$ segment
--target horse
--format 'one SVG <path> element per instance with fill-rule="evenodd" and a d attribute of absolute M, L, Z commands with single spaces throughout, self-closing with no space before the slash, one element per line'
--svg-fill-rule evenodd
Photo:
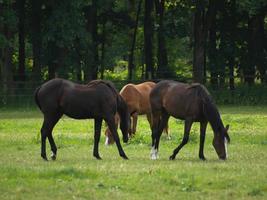
<path fill-rule="evenodd" d="M 159 143 L 163 128 L 165 127 L 170 116 L 183 120 L 184 120 L 184 135 L 181 143 L 174 149 L 173 153 L 169 158 L 170 160 L 174 160 L 176 156 L 181 149 L 189 140 L 189 133 L 193 122 L 200 122 L 200 135 L 199 158 L 203 160 L 206 159 L 203 152 L 207 125 L 209 121 L 214 133 L 213 146 L 219 158 L 223 160 L 227 159 L 227 143 L 230 143 L 230 138 L 228 134 L 229 124 L 225 128 L 224 126 L 218 110 L 206 88 L 200 84 L 187 84 L 169 80 L 165 80 L 158 83 L 152 90 L 150 94 L 150 100 L 153 118 L 152 137 L 151 159 L 158 159 L 158 153 Z"/>
<path fill-rule="evenodd" d="M 110 129 L 116 143 L 120 156 L 125 159 L 128 159 L 120 143 L 120 141 L 115 124 L 114 116 L 117 111 L 121 117 L 120 127 L 123 136 L 123 140 L 126 144 L 128 140 L 128 132 L 130 117 L 127 106 L 125 102 L 116 90 L 112 82 L 100 80 L 94 80 L 85 85 L 74 83 L 70 81 L 58 78 L 55 78 L 45 83 L 36 89 L 35 94 L 35 101 L 42 113 L 44 118 L 41 130 L 41 157 L 45 160 L 47 160 L 46 151 L 46 139 L 48 138 L 52 152 L 51 159 L 56 161 L 57 148 L 52 135 L 52 130 L 63 114 L 75 119 L 94 119 L 94 141 L 93 156 L 97 159 L 101 159 L 98 149 L 101 131 L 102 121 L 104 120 Z"/>
<path fill-rule="evenodd" d="M 145 82 L 138 84 L 131 84 L 131 83 L 126 85 L 121 89 L 120 94 L 126 103 L 128 107 L 129 112 L 132 118 L 131 123 L 132 127 L 129 130 L 129 135 L 131 136 L 135 135 L 137 123 L 138 115 L 146 115 L 148 121 L 151 129 L 152 127 L 152 119 L 151 108 L 150 104 L 149 97 L 151 90 L 155 87 L 156 83 L 148 81 L 149 82 Z M 108 128 L 107 128 L 105 133 L 106 137 L 106 145 L 111 144 L 114 142 L 111 134 Z M 115 117 L 116 127 L 117 125 L 119 120 L 119 116 L 117 114 Z M 166 126 L 165 131 L 168 136 L 168 127 L 167 128 Z"/>

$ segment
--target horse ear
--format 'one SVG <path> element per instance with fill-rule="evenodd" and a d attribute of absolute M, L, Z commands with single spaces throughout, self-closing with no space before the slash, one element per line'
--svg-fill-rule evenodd
<path fill-rule="evenodd" d="M 227 132 L 229 128 L 229 124 L 228 125 L 227 124 L 225 128 Z"/>

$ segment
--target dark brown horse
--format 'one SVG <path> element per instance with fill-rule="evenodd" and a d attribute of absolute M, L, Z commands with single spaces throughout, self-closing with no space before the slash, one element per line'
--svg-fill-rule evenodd
<path fill-rule="evenodd" d="M 105 120 L 112 133 L 118 149 L 120 156 L 127 160 L 127 157 L 122 148 L 115 125 L 114 115 L 117 111 L 122 119 L 120 125 L 123 136 L 123 141 L 128 142 L 128 130 L 130 117 L 128 112 L 127 105 L 118 93 L 112 83 L 107 81 L 97 80 L 93 81 L 86 85 L 77 84 L 66 80 L 57 78 L 47 82 L 37 89 L 35 93 L 35 100 L 37 105 L 38 105 L 44 116 L 43 124 L 41 130 L 41 155 L 43 159 L 47 160 L 46 151 L 46 138 L 48 138 L 51 148 L 52 153 L 51 157 L 54 161 L 56 158 L 57 149 L 52 135 L 52 131 L 55 125 L 62 116 L 64 114 L 72 118 L 79 119 L 89 119 L 93 118 L 95 121 L 94 146 L 93 155 L 98 159 L 102 159 L 99 155 L 98 148 L 100 138 L 102 121 Z"/>
<path fill-rule="evenodd" d="M 131 83 L 126 85 L 121 89 L 120 94 L 126 103 L 128 107 L 128 110 L 132 118 L 131 123 L 131 127 L 129 130 L 129 135 L 131 136 L 135 134 L 136 130 L 138 115 L 146 115 L 151 128 L 152 130 L 152 116 L 150 102 L 149 98 L 151 90 L 155 87 L 156 83 L 148 81 L 149 82 L 145 82 L 138 84 L 133 84 Z M 112 144 L 114 141 L 110 132 L 108 128 L 107 129 L 105 133 L 107 137 L 106 142 L 106 144 Z M 117 126 L 119 120 L 119 116 L 117 115 L 116 114 L 115 121 L 115 122 Z M 165 131 L 168 136 L 168 129 L 166 126 Z"/>
<path fill-rule="evenodd" d="M 193 122 L 200 122 L 200 138 L 199 159 L 206 160 L 203 152 L 206 130 L 207 124 L 209 121 L 214 133 L 213 145 L 220 159 L 227 159 L 227 142 L 230 142 L 230 138 L 227 132 L 229 125 L 227 125 L 225 129 L 219 113 L 208 92 L 204 86 L 199 84 L 192 84 L 192 85 L 181 83 L 174 81 L 161 81 L 155 86 L 150 95 L 150 99 L 153 117 L 152 142 L 151 159 L 157 159 L 159 143 L 163 128 L 165 127 L 170 116 L 180 119 L 185 120 L 184 133 L 182 143 L 175 149 L 170 157 L 170 161 L 174 159 L 182 147 L 188 142 L 190 130 Z"/>

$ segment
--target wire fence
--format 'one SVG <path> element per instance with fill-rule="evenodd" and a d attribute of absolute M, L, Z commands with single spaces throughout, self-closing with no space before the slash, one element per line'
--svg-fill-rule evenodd
<path fill-rule="evenodd" d="M 228 81 L 224 82 L 224 87 L 214 88 L 210 85 L 208 80 L 206 85 L 208 89 L 213 97 L 216 103 L 220 104 L 253 105 L 267 105 L 267 84 L 256 84 L 252 86 L 248 86 L 243 84 L 237 84 L 234 90 L 230 90 L 228 86 Z M 0 81 L 0 108 L 18 108 L 16 107 L 25 108 L 31 108 L 35 106 L 34 97 L 34 92 L 36 88 L 46 81 L 16 81 L 8 82 Z M 114 80 L 112 81 L 118 90 L 118 91 L 125 85 L 130 82 L 135 84 L 140 83 L 145 81 L 143 80 L 135 80 L 131 81 L 127 80 Z M 84 83 L 86 82 L 76 81 L 74 82 L 80 83 Z M 151 81 L 157 82 L 160 81 L 159 79 Z M 191 83 L 191 80 L 186 81 Z M 180 79 L 176 81 L 181 81 Z"/>

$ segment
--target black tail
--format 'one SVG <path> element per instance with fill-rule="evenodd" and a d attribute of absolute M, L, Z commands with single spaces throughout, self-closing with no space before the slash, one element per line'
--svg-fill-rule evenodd
<path fill-rule="evenodd" d="M 41 87 L 41 86 L 37 88 L 36 89 L 34 93 L 35 102 L 39 108 L 41 110 L 42 110 L 40 105 L 38 97 L 38 93 Z"/>
<path fill-rule="evenodd" d="M 109 87 L 117 99 L 117 111 L 120 117 L 120 127 L 121 131 L 125 133 L 128 132 L 129 125 L 130 121 L 130 116 L 128 111 L 128 107 L 126 103 L 119 93 L 116 89 L 114 85 L 111 81 L 103 80 L 93 80 L 87 84 L 89 87 L 92 86 L 99 84 L 104 84 Z"/>
<path fill-rule="evenodd" d="M 126 103 L 122 97 L 118 92 L 115 87 L 113 83 L 109 81 L 103 81 L 113 92 L 116 96 L 117 100 L 117 111 L 120 117 L 120 128 L 123 133 L 129 132 L 128 131 L 130 120 L 130 116 L 128 111 L 128 107 Z"/>

